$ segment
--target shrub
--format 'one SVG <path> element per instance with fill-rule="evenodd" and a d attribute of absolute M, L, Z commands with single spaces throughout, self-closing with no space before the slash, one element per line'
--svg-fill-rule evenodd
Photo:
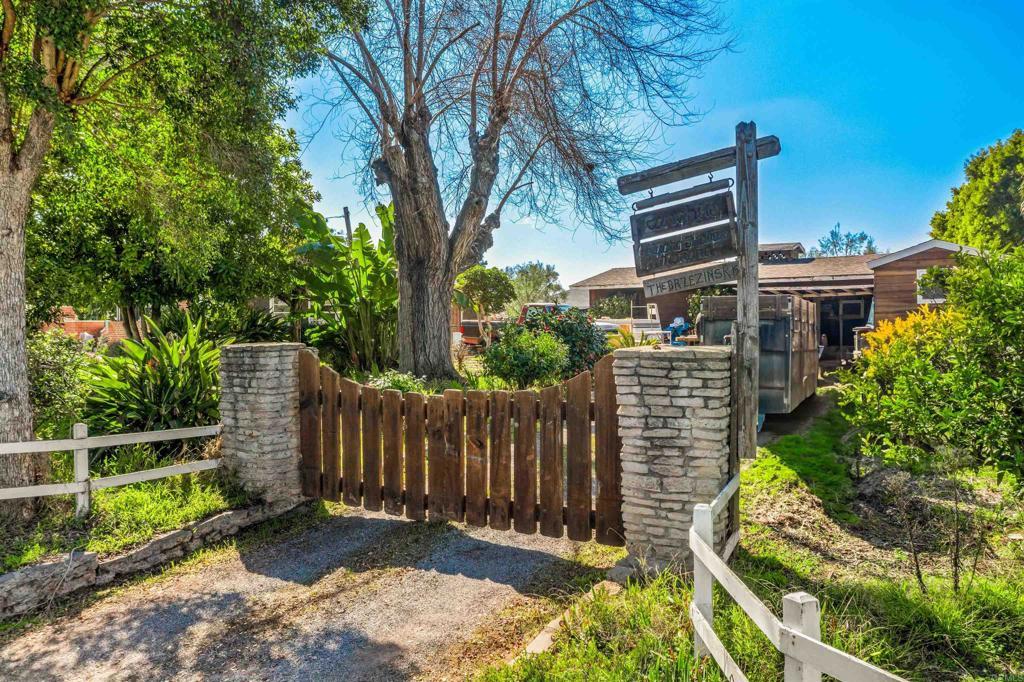
<path fill-rule="evenodd" d="M 522 327 L 531 332 L 549 332 L 564 344 L 568 353 L 567 360 L 561 372 L 560 378 L 569 378 L 583 371 L 592 369 L 595 363 L 608 352 L 608 343 L 605 333 L 593 323 L 592 318 L 585 312 L 577 307 L 562 311 L 537 311 L 528 315 Z M 505 335 L 515 330 L 518 326 L 506 329 Z"/>
<path fill-rule="evenodd" d="M 89 391 L 86 401 L 86 420 L 97 433 L 113 433 L 190 427 L 216 423 L 219 418 L 219 348 L 215 342 L 205 339 L 204 322 L 186 317 L 186 332 L 179 337 L 165 334 L 150 319 L 150 338 L 139 342 L 127 340 L 120 345 L 118 354 L 98 355 L 84 366 L 83 377 Z"/>
<path fill-rule="evenodd" d="M 590 308 L 589 311 L 592 316 L 598 318 L 613 318 L 617 319 L 630 318 L 632 311 L 632 302 L 627 298 L 620 296 L 611 296 L 597 300 Z"/>
<path fill-rule="evenodd" d="M 1019 481 L 1024 468 L 1024 313 L 1024 249 L 992 257 L 962 256 L 958 268 L 943 276 L 949 305 L 938 311 L 926 308 L 894 322 L 884 322 L 867 337 L 868 347 L 854 367 L 842 375 L 844 386 L 840 399 L 852 423 L 860 429 L 863 447 L 870 454 L 884 455 L 914 467 L 975 468 L 986 465 L 1014 473 Z"/>
<path fill-rule="evenodd" d="M 568 358 L 567 346 L 552 334 L 545 332 L 533 333 L 520 327 L 505 333 L 498 342 L 489 347 L 485 352 L 483 361 L 486 371 L 506 381 L 521 390 L 535 384 L 554 382 L 563 374 Z"/>
<path fill-rule="evenodd" d="M 425 380 L 423 377 L 417 377 L 409 373 L 405 373 L 395 370 L 388 370 L 382 373 L 370 376 L 366 383 L 370 386 L 382 390 L 392 389 L 404 392 L 415 392 L 422 393 L 427 391 Z"/>
<path fill-rule="evenodd" d="M 265 342 L 281 342 L 291 340 L 291 326 L 286 318 L 272 315 L 268 310 L 257 310 L 245 305 L 241 306 L 225 305 L 206 302 L 192 304 L 187 312 L 175 306 L 164 311 L 159 327 L 165 334 L 172 333 L 182 337 L 188 330 L 188 318 L 195 319 L 202 317 L 204 338 L 215 341 L 221 344 L 229 340 L 240 343 Z"/>
<path fill-rule="evenodd" d="M 36 435 L 43 439 L 68 437 L 71 425 L 77 420 L 85 401 L 85 387 L 79 372 L 87 361 L 86 345 L 57 328 L 30 335 L 27 344 L 28 358 L 29 390 Z"/>

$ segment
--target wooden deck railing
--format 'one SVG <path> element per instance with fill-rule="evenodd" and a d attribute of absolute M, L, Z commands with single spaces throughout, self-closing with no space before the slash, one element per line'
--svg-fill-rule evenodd
<path fill-rule="evenodd" d="M 900 677 L 821 642 L 820 607 L 817 598 L 804 592 L 791 593 L 783 598 L 783 620 L 779 620 L 726 564 L 727 557 L 735 547 L 738 533 L 727 541 L 723 559 L 714 550 L 714 519 L 727 505 L 739 486 L 739 476 L 733 478 L 712 503 L 696 505 L 689 540 L 694 559 L 694 586 L 690 614 L 694 630 L 695 655 L 699 658 L 708 655 L 714 659 L 728 679 L 734 682 L 745 682 L 747 678 L 714 631 L 712 600 L 713 585 L 716 580 L 785 657 L 784 682 L 820 682 L 823 673 L 841 681 L 858 682 L 883 682 L 902 681 Z"/>
<path fill-rule="evenodd" d="M 72 438 L 66 439 L 0 443 L 0 455 L 74 451 L 74 482 L 37 485 L 0 489 L 0 500 L 70 494 L 76 495 L 76 515 L 80 517 L 87 515 L 90 509 L 92 490 L 121 486 L 183 474 L 218 468 L 222 464 L 220 459 L 201 460 L 112 476 L 91 479 L 89 471 L 89 449 L 143 443 L 160 442 L 218 435 L 221 431 L 221 425 L 217 425 L 90 437 L 86 424 L 76 423 L 72 430 Z"/>

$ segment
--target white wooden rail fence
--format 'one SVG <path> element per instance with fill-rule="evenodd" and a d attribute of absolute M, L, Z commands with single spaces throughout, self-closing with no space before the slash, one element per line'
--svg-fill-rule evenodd
<path fill-rule="evenodd" d="M 0 489 L 0 500 L 68 494 L 76 494 L 76 515 L 80 517 L 89 514 L 92 490 L 120 486 L 182 474 L 218 468 L 222 464 L 220 459 L 201 460 L 107 477 L 89 478 L 89 450 L 96 448 L 214 436 L 221 432 L 221 425 L 217 425 L 89 437 L 86 424 L 76 423 L 72 429 L 72 438 L 68 439 L 6 443 L 0 443 L 0 456 L 13 454 L 44 453 L 69 450 L 74 452 L 74 482 L 48 484 Z"/>
<path fill-rule="evenodd" d="M 804 592 L 791 593 L 783 598 L 783 618 L 780 622 L 728 566 L 726 560 L 736 546 L 738 532 L 729 539 L 721 559 L 714 551 L 714 519 L 724 509 L 739 486 L 739 477 L 735 476 L 711 504 L 696 504 L 689 536 L 690 547 L 694 557 L 694 585 L 690 616 L 694 629 L 695 653 L 698 658 L 710 654 L 728 679 L 734 682 L 746 682 L 747 678 L 731 656 L 712 628 L 713 618 L 712 596 L 713 584 L 716 580 L 785 657 L 784 682 L 820 682 L 823 673 L 843 682 L 905 681 L 904 679 L 821 642 L 820 607 L 817 598 Z"/>

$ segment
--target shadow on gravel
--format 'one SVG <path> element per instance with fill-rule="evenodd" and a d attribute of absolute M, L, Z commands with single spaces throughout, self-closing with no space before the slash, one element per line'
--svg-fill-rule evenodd
<path fill-rule="evenodd" d="M 330 519 L 295 536 L 242 550 L 239 563 L 216 563 L 146 586 L 128 586 L 124 591 L 7 642 L 0 650 L 0 680 L 34 680 L 166 678 L 248 680 L 334 679 L 355 680 L 406 680 L 422 672 L 420 665 L 475 619 L 501 603 L 503 589 L 527 594 L 532 577 L 575 565 L 560 555 L 569 546 L 562 540 L 483 529 L 466 529 L 449 524 L 413 522 L 358 512 Z"/>
<path fill-rule="evenodd" d="M 259 548 L 241 554 L 241 561 L 248 571 L 273 578 L 310 586 L 325 575 L 343 569 L 356 573 L 382 569 L 413 568 L 497 583 L 517 588 L 540 566 L 571 563 L 543 546 L 559 542 L 554 539 L 486 529 L 469 529 L 443 522 L 415 522 L 393 517 L 352 515 L 340 517 L 300 537 L 287 541 L 274 552 Z"/>

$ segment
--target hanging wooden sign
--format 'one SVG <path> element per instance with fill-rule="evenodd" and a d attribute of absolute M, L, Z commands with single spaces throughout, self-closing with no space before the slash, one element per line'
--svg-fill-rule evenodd
<path fill-rule="evenodd" d="M 724 192 L 654 210 L 634 214 L 630 218 L 633 241 L 638 241 L 649 238 L 712 223 L 716 223 L 735 218 L 735 211 L 732 192 Z"/>
<path fill-rule="evenodd" d="M 698 289 L 706 287 L 735 282 L 738 276 L 738 263 L 734 260 L 691 269 L 657 278 L 643 281 L 646 297 L 651 297 Z"/>
<path fill-rule="evenodd" d="M 660 273 L 710 261 L 726 259 L 736 255 L 736 228 L 734 220 L 729 223 L 693 230 L 646 242 L 634 242 L 635 269 L 638 276 L 642 276 Z"/>

